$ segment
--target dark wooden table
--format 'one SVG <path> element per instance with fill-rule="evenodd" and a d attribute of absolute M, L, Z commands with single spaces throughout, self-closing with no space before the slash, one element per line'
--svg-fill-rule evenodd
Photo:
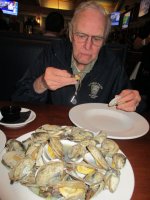
<path fill-rule="evenodd" d="M 126 140 L 116 140 L 119 145 L 121 150 L 124 152 L 131 163 L 134 172 L 135 178 L 135 186 L 133 194 L 131 200 L 149 200 L 150 198 L 150 185 L 149 187 L 150 181 L 150 130 L 147 134 L 142 137 L 136 139 Z M 20 137 L 19 136 L 34 130 L 40 126 L 47 123 L 51 124 L 64 125 L 73 125 L 68 116 L 68 113 L 71 107 L 59 106 L 48 105 L 16 104 L 18 105 L 29 108 L 36 112 L 36 119 L 32 122 L 25 126 L 21 128 L 15 129 L 11 129 L 4 127 L 0 125 L 0 129 L 6 134 L 7 138 L 7 139 Z M 150 124 L 150 112 L 148 112 L 143 114 L 143 115 L 148 121 Z M 9 102 L 0 102 L 0 107 L 9 104 Z"/>

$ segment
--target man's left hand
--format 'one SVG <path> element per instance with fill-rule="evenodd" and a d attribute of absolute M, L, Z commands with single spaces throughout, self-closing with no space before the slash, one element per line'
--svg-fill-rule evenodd
<path fill-rule="evenodd" d="M 117 102 L 117 104 L 116 108 L 122 110 L 129 112 L 136 111 L 137 105 L 138 107 L 140 100 L 141 102 L 141 97 L 138 91 L 136 90 L 127 89 L 122 91 L 120 92 L 122 93 L 118 94 L 119 98 Z"/>

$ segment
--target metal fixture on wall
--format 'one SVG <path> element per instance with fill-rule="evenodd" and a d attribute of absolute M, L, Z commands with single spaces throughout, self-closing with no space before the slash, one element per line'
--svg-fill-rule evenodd
<path fill-rule="evenodd" d="M 73 1 L 67 0 L 39 0 L 39 3 L 41 7 L 53 8 L 56 9 L 67 10 L 71 10 L 73 9 L 73 5 L 74 5 Z"/>

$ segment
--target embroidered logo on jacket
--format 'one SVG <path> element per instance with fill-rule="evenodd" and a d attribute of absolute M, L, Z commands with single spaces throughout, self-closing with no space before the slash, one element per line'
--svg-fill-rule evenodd
<path fill-rule="evenodd" d="M 90 88 L 90 92 L 89 96 L 94 99 L 99 96 L 97 96 L 97 95 L 100 89 L 101 89 L 102 91 L 103 87 L 100 83 L 94 82 L 93 82 L 89 84 Z"/>

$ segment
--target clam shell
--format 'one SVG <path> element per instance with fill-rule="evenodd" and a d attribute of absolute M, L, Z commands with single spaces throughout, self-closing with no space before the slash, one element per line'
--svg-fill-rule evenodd
<path fill-rule="evenodd" d="M 116 106 L 118 103 L 119 96 L 117 96 L 111 100 L 108 105 L 110 107 Z"/>

